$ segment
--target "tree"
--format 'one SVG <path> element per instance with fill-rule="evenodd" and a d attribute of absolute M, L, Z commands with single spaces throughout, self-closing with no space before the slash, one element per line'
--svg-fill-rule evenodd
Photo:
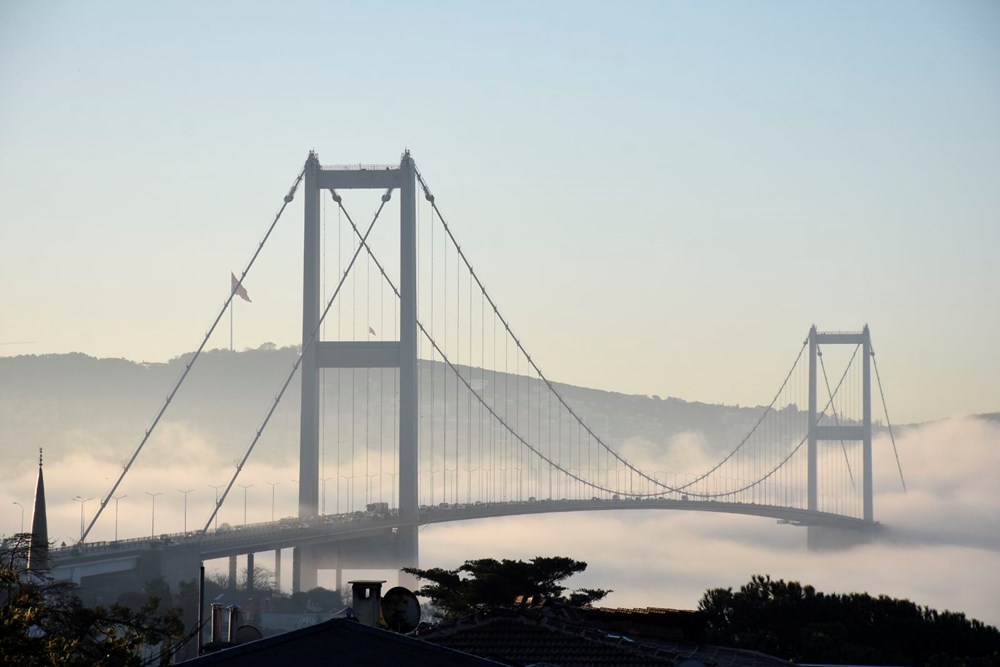
<path fill-rule="evenodd" d="M 719 588 L 706 591 L 698 607 L 706 616 L 709 642 L 760 651 L 799 662 L 815 662 L 986 666 L 1000 664 L 1000 630 L 957 613 L 936 611 L 909 601 L 882 595 L 874 597 L 866 593 L 826 594 L 793 581 L 774 580 L 764 575 L 756 575 L 737 591 Z"/>
<path fill-rule="evenodd" d="M 91 607 L 84 606 L 73 583 L 56 581 L 24 570 L 30 539 L 30 534 L 20 534 L 3 540 L 0 550 L 0 664 L 35 666 L 60 665 L 70 666 L 130 666 L 147 664 L 140 652 L 145 648 L 161 648 L 158 652 L 165 660 L 173 650 L 173 642 L 181 638 L 183 626 L 176 610 L 163 610 L 155 596 L 134 610 L 122 604 Z"/>
<path fill-rule="evenodd" d="M 518 595 L 536 595 L 559 600 L 574 606 L 588 605 L 603 598 L 612 591 L 601 589 L 577 589 L 567 597 L 563 596 L 566 587 L 559 584 L 565 579 L 586 569 L 587 563 L 564 557 L 539 557 L 526 561 L 505 559 L 501 561 L 491 558 L 468 560 L 456 570 L 404 568 L 405 571 L 429 582 L 418 590 L 415 594 L 429 598 L 438 615 L 443 618 L 455 618 L 489 610 L 494 607 L 511 605 Z"/>

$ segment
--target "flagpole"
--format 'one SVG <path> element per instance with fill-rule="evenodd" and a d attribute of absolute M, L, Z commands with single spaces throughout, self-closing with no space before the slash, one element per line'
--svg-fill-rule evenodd
<path fill-rule="evenodd" d="M 233 324 L 236 295 L 245 301 L 250 302 L 249 296 L 246 290 L 242 285 L 241 281 L 237 280 L 235 273 L 231 273 L 231 289 L 232 291 L 229 304 L 230 312 L 230 352 L 234 351 L 234 347 Z"/>

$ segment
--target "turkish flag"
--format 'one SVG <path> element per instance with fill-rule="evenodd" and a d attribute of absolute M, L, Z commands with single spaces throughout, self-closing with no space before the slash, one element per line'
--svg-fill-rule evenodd
<path fill-rule="evenodd" d="M 247 302 L 252 302 L 248 295 L 246 288 L 240 284 L 240 281 L 236 278 L 235 274 L 231 273 L 231 290 L 237 295 Z"/>

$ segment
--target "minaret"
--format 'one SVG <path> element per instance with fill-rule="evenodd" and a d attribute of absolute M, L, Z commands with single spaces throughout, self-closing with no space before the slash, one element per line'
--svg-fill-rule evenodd
<path fill-rule="evenodd" d="M 39 467 L 34 501 L 30 542 L 27 567 L 29 571 L 39 573 L 48 570 L 48 536 L 44 487 L 42 465 L 42 449 L 39 448 Z"/>

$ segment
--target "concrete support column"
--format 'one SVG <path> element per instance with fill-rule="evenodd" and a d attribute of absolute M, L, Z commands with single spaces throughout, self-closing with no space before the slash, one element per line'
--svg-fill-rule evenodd
<path fill-rule="evenodd" d="M 247 553 L 246 559 L 247 565 L 247 576 L 246 589 L 248 593 L 252 593 L 254 590 L 254 553 Z"/>
<path fill-rule="evenodd" d="M 292 588 L 293 592 L 303 592 L 311 590 L 317 586 L 317 575 L 318 565 L 316 555 L 312 547 L 293 547 L 293 577 Z"/>
<path fill-rule="evenodd" d="M 396 535 L 397 557 L 398 567 L 401 571 L 403 567 L 419 567 L 419 534 L 417 525 L 400 526 Z M 403 572 L 399 572 L 400 584 L 412 588 L 416 583 L 415 577 Z"/>
<path fill-rule="evenodd" d="M 279 594 L 281 591 L 281 561 L 282 549 L 275 549 L 274 564 L 275 589 Z"/>
<path fill-rule="evenodd" d="M 229 557 L 229 570 L 228 587 L 230 592 L 235 592 L 237 584 L 237 557 L 234 555 Z"/>

